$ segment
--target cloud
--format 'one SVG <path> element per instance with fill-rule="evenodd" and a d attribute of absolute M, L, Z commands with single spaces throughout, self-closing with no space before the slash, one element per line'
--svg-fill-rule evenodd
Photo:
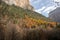
<path fill-rule="evenodd" d="M 41 11 L 42 11 L 47 7 L 43 6 L 42 8 L 35 10 L 36 12 L 41 13 Z"/>
<path fill-rule="evenodd" d="M 37 10 L 34 10 L 37 12 L 47 17 L 48 17 L 48 14 L 45 12 L 42 11 L 46 9 L 46 6 L 43 6 L 43 7 Z"/>
<path fill-rule="evenodd" d="M 53 0 L 56 2 L 60 2 L 60 0 Z"/>
<path fill-rule="evenodd" d="M 42 0 L 29 0 L 30 2 L 37 3 L 41 1 Z"/>
<path fill-rule="evenodd" d="M 47 7 L 43 12 L 49 13 L 51 11 L 57 8 L 54 6 L 49 6 L 51 7 Z"/>
<path fill-rule="evenodd" d="M 41 11 L 45 9 L 46 7 L 44 5 L 41 9 L 37 9 Z"/>
<path fill-rule="evenodd" d="M 47 17 L 48 17 L 48 13 L 57 8 L 55 6 L 51 6 L 47 7 L 48 6 L 43 6 L 43 7 L 37 10 L 34 10 L 37 12 Z"/>
<path fill-rule="evenodd" d="M 32 3 L 37 4 L 35 3 L 40 3 L 42 1 L 40 0 L 36 0 Z"/>
<path fill-rule="evenodd" d="M 36 12 L 41 13 L 48 13 L 57 8 L 54 6 L 48 6 L 50 7 L 43 6 L 43 7 L 37 10 L 35 10 Z"/>
<path fill-rule="evenodd" d="M 55 8 L 56 10 L 57 4 L 54 2 L 60 2 L 60 0 L 53 0 L 55 1 L 51 0 L 30 0 L 32 5 L 36 10 L 35 11 L 42 14 L 46 16 L 47 14 L 48 16 L 48 13 L 54 10 Z"/>
<path fill-rule="evenodd" d="M 34 2 L 34 0 L 29 0 L 30 2 Z"/>

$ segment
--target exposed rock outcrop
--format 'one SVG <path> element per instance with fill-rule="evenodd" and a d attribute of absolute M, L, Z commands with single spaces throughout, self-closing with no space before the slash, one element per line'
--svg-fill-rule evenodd
<path fill-rule="evenodd" d="M 5 2 L 10 5 L 14 5 L 13 4 L 20 7 L 25 9 L 34 10 L 34 8 L 30 5 L 29 0 L 2 0 Z"/>

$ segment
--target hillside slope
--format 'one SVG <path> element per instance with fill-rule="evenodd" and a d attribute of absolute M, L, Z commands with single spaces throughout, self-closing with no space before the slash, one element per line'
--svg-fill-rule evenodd
<path fill-rule="evenodd" d="M 12 5 L 13 6 L 8 5 L 3 2 L 0 4 L 0 14 L 8 15 L 11 16 L 15 16 L 16 13 L 19 17 L 23 17 L 24 19 L 24 15 L 28 15 L 28 16 L 33 18 L 38 19 L 48 20 L 49 19 L 40 14 L 33 11 L 27 10 L 25 10 L 19 7 Z"/>
<path fill-rule="evenodd" d="M 56 29 L 51 30 L 52 28 L 56 27 L 54 22 L 51 22 L 52 24 L 47 23 L 50 20 L 42 15 L 37 13 L 29 10 L 25 10 L 19 7 L 17 7 L 13 5 L 12 6 L 5 4 L 4 2 L 1 2 L 1 0 L 0 0 L 0 40 L 53 40 L 56 39 L 57 40 L 58 39 L 59 40 L 60 39 L 60 34 L 59 33 L 60 33 L 60 28 L 57 30 Z M 41 27 L 49 30 L 44 30 L 44 29 L 41 29 Z M 58 26 L 59 28 L 60 26 Z M 50 31 L 49 31 L 50 30 Z M 57 34 L 58 34 L 58 35 Z M 54 37 L 55 36 L 55 37 Z"/>
<path fill-rule="evenodd" d="M 12 5 L 8 5 L 3 2 L 0 2 L 0 24 L 2 24 L 6 25 L 11 24 L 12 26 L 12 22 L 14 24 L 18 24 L 18 26 L 23 27 L 37 27 L 38 24 L 38 26 L 45 25 L 45 23 L 49 22 L 50 20 L 44 16 L 40 14 L 33 11 L 27 10 L 25 10 L 19 7 Z M 45 27 L 46 26 L 44 26 L 44 27 Z"/>

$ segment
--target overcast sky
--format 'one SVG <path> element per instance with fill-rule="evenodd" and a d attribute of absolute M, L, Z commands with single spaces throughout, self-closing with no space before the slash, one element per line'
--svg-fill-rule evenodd
<path fill-rule="evenodd" d="M 56 3 L 53 2 L 60 2 L 60 0 L 30 0 L 31 5 L 34 7 L 36 12 L 40 13 L 45 16 L 48 17 L 48 13 L 53 10 L 56 9 L 57 5 L 56 7 Z"/>

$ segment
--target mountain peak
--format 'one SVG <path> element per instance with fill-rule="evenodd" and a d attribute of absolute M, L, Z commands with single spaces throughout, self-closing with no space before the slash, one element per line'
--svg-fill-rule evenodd
<path fill-rule="evenodd" d="M 34 10 L 34 8 L 30 5 L 29 0 L 3 0 L 4 2 L 10 5 L 13 5 L 18 6 L 24 9 Z"/>
<path fill-rule="evenodd" d="M 57 7 L 57 8 L 49 13 L 49 18 L 53 20 L 53 21 L 60 22 L 60 7 Z"/>

